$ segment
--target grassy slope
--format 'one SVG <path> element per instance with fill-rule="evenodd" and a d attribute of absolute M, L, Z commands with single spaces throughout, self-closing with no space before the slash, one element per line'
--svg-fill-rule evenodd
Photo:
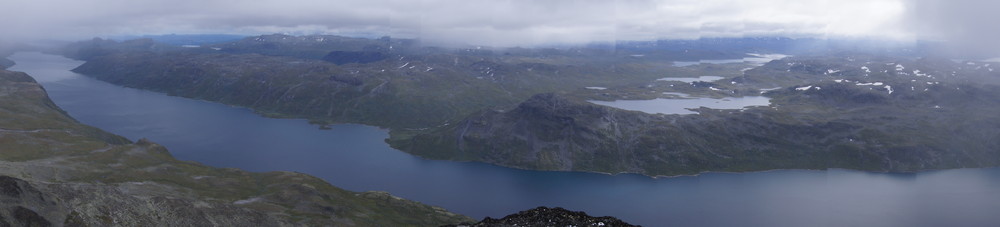
<path fill-rule="evenodd" d="M 155 196 L 158 191 L 169 191 L 168 196 L 215 203 L 229 204 L 235 201 L 256 198 L 258 202 L 248 203 L 242 207 L 283 218 L 292 223 L 311 225 L 407 226 L 424 226 L 469 221 L 467 217 L 450 213 L 445 210 L 394 197 L 385 193 L 375 192 L 356 193 L 337 188 L 317 178 L 303 174 L 286 172 L 252 173 L 234 169 L 220 169 L 174 159 L 164 147 L 146 141 L 130 142 L 125 139 L 76 122 L 56 107 L 48 98 L 43 89 L 28 76 L 20 72 L 0 71 L 0 162 L 0 168 L 4 174 L 34 181 L 62 183 L 94 183 L 111 187 L 139 183 L 150 183 L 163 186 L 154 190 L 134 190 L 132 196 L 142 197 Z M 88 219 L 100 223 L 97 218 Z"/>

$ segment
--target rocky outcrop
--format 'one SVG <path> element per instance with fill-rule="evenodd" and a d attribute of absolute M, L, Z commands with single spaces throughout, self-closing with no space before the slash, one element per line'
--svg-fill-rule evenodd
<path fill-rule="evenodd" d="M 0 176 L 0 222 L 12 226 L 152 226 L 156 225 L 167 226 L 198 226 L 207 225 L 230 226 L 292 226 L 287 220 L 254 210 L 225 203 L 184 199 L 165 196 L 140 197 L 132 195 L 113 185 L 81 183 L 53 183 L 31 182 L 7 176 Z"/>
<path fill-rule="evenodd" d="M 532 209 L 523 211 L 503 217 L 499 219 L 488 217 L 477 223 L 466 223 L 454 225 L 445 225 L 451 227 L 502 227 L 525 226 L 595 226 L 618 227 L 625 227 L 636 226 L 610 216 L 594 217 L 578 211 L 571 211 L 558 207 L 551 208 L 545 207 L 539 207 Z"/>

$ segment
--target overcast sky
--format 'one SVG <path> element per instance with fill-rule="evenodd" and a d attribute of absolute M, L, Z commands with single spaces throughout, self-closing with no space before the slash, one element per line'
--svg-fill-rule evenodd
<path fill-rule="evenodd" d="M 597 42 L 616 40 L 637 40 L 743 36 L 844 37 L 879 38 L 902 40 L 925 39 L 966 39 L 988 30 L 989 35 L 975 39 L 985 42 L 997 37 L 989 10 L 999 9 L 997 1 L 957 0 L 745 0 L 572 0 L 330 0 L 1 0 L 0 24 L 6 32 L 2 36 L 7 39 L 44 38 L 71 40 L 110 35 L 219 33 L 252 35 L 277 33 L 361 35 L 418 38 L 430 43 L 488 45 L 499 46 Z"/>

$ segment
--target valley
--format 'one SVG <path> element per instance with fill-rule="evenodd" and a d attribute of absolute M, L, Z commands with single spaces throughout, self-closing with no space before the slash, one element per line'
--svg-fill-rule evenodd
<path fill-rule="evenodd" d="M 794 227 L 888 226 L 929 227 L 948 226 L 993 227 L 1000 223 L 1000 31 L 993 21 L 1000 1 L 851 0 L 833 1 L 486 1 L 280 0 L 179 2 L 165 0 L 5 1 L 0 22 L 0 120 L 0 226 L 497 226 L 749 226 Z"/>
<path fill-rule="evenodd" d="M 822 219 L 829 224 L 846 223 L 824 219 L 833 213 L 847 218 L 866 213 L 888 212 L 893 200 L 915 193 L 941 194 L 953 189 L 930 185 L 965 185 L 964 196 L 948 199 L 934 199 L 938 203 L 963 208 L 946 210 L 925 208 L 892 211 L 902 215 L 921 213 L 924 218 L 908 219 L 917 223 L 985 223 L 992 216 L 982 212 L 990 210 L 992 189 L 973 186 L 991 185 L 982 178 L 968 178 L 969 174 L 992 176 L 995 169 L 966 169 L 926 172 L 915 174 L 876 174 L 835 169 L 820 171 L 787 170 L 743 174 L 703 173 L 693 177 L 655 178 L 629 174 L 606 175 L 571 172 L 543 172 L 518 170 L 477 163 L 421 160 L 387 147 L 382 141 L 386 134 L 363 138 L 345 134 L 371 135 L 361 126 L 333 125 L 327 130 L 319 130 L 301 120 L 270 119 L 257 117 L 248 110 L 111 85 L 66 71 L 83 62 L 37 64 L 58 59 L 54 56 L 37 54 L 15 55 L 21 67 L 41 66 L 41 79 L 61 107 L 88 123 L 136 140 L 145 137 L 167 144 L 172 155 L 216 166 L 230 166 L 257 171 L 288 170 L 301 171 L 354 191 L 388 191 L 406 198 L 442 207 L 477 219 L 485 216 L 498 217 L 534 206 L 559 206 L 592 214 L 611 215 L 632 223 L 646 225 L 668 224 L 725 226 L 740 223 L 756 223 L 760 225 L 795 225 Z M 568 108 L 578 104 L 599 108 L 585 100 L 618 99 L 614 94 L 635 95 L 639 92 L 613 92 L 624 88 L 611 86 L 603 90 L 582 88 L 583 93 L 565 95 Z M 687 83 L 687 89 L 724 98 L 733 91 L 715 91 Z M 634 89 L 669 89 L 685 82 L 668 81 L 661 85 L 624 87 Z M 888 94 L 887 90 L 875 91 L 874 82 L 855 82 L 848 85 Z M 901 221 L 897 218 L 843 219 L 866 223 L 880 223 L 884 220 Z M 829 212 L 815 212 L 816 209 L 831 209 L 830 203 L 811 203 L 816 199 L 826 201 L 841 201 Z M 768 201 L 786 204 L 763 210 L 752 208 Z M 706 209 L 730 217 L 722 219 L 703 214 Z M 802 218 L 790 221 L 772 215 L 778 213 Z M 958 220 L 955 212 L 961 212 L 972 219 Z M 829 82 L 849 84 L 836 75 Z M 721 88 L 726 80 L 709 81 Z M 678 94 L 672 93 L 660 98 L 679 98 Z M 787 91 L 806 91 L 792 85 Z M 761 88 L 768 91 L 777 91 L 781 89 Z M 878 207 L 863 204 L 886 204 Z"/>
<path fill-rule="evenodd" d="M 294 172 L 250 172 L 229 168 L 216 168 L 174 158 L 165 147 L 144 139 L 133 141 L 78 122 L 53 103 L 41 86 L 25 73 L 0 70 L 0 152 L 0 172 L 5 174 L 0 179 L 4 194 L 0 195 L 0 221 L 6 224 L 48 226 L 53 225 L 82 226 L 126 225 L 200 225 L 206 223 L 221 225 L 248 226 L 253 225 L 286 226 L 318 225 L 407 226 L 442 225 L 472 220 L 467 217 L 438 208 L 399 198 L 384 192 L 352 192 L 335 187 L 316 177 Z"/>
<path fill-rule="evenodd" d="M 609 52 L 599 48 L 565 49 L 452 50 L 420 46 L 408 40 L 269 35 L 195 48 L 171 48 L 147 39 L 121 42 L 98 40 L 77 43 L 57 51 L 88 62 L 73 71 L 115 84 L 246 107 L 269 117 L 305 118 L 317 124 L 358 123 L 390 128 L 389 144 L 403 151 L 432 159 L 476 161 L 524 169 L 644 174 L 654 176 L 686 175 L 709 171 L 757 171 L 773 169 L 818 169 L 837 168 L 898 172 L 997 165 L 998 152 L 988 149 L 999 135 L 995 126 L 1000 120 L 985 113 L 993 111 L 996 83 L 969 83 L 978 80 L 997 81 L 989 63 L 860 53 L 774 57 L 770 62 L 699 64 L 676 67 L 667 62 L 700 56 L 627 49 Z M 720 99 L 765 96 L 770 104 L 733 110 L 690 107 L 698 114 L 652 114 L 604 107 L 587 102 L 684 98 L 677 95 Z M 370 62 L 328 62 L 330 56 L 316 51 L 344 54 L 354 51 L 364 56 L 383 56 Z M 750 58 L 761 55 L 721 51 L 707 52 L 716 57 L 743 56 Z M 946 132 L 950 137 L 926 138 L 927 132 Z M 715 77 L 705 82 L 672 78 Z"/>
<path fill-rule="evenodd" d="M 524 226 L 746 226 L 799 227 L 884 226 L 929 227 L 947 226 L 994 227 L 1000 219 L 1000 34 L 992 19 L 1000 1 L 954 0 L 730 1 L 464 1 L 306 0 L 192 1 L 45 0 L 3 2 L 0 42 L 0 226 L 396 226 L 501 227 Z"/>

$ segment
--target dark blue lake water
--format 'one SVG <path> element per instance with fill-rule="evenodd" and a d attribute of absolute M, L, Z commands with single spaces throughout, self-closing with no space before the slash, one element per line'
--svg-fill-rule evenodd
<path fill-rule="evenodd" d="M 482 164 L 424 160 L 390 148 L 382 141 L 388 136 L 385 130 L 363 125 L 336 125 L 330 130 L 321 130 L 303 120 L 263 118 L 246 109 L 112 85 L 67 71 L 83 63 L 61 57 L 36 53 L 18 53 L 10 58 L 18 63 L 11 70 L 28 72 L 43 85 L 55 103 L 81 122 L 136 140 L 144 137 L 166 146 L 178 159 L 195 161 L 218 167 L 234 167 L 254 171 L 286 170 L 312 174 L 342 188 L 358 191 L 378 190 L 444 208 L 479 219 L 485 216 L 497 217 L 538 206 L 558 206 L 599 216 L 612 215 L 631 223 L 652 226 L 1000 226 L 1000 168 L 943 170 L 909 174 L 872 173 L 846 170 L 811 171 L 803 170 L 784 170 L 750 173 L 710 173 L 694 176 L 655 179 L 631 174 L 611 175 L 584 173 L 527 171 Z"/>

